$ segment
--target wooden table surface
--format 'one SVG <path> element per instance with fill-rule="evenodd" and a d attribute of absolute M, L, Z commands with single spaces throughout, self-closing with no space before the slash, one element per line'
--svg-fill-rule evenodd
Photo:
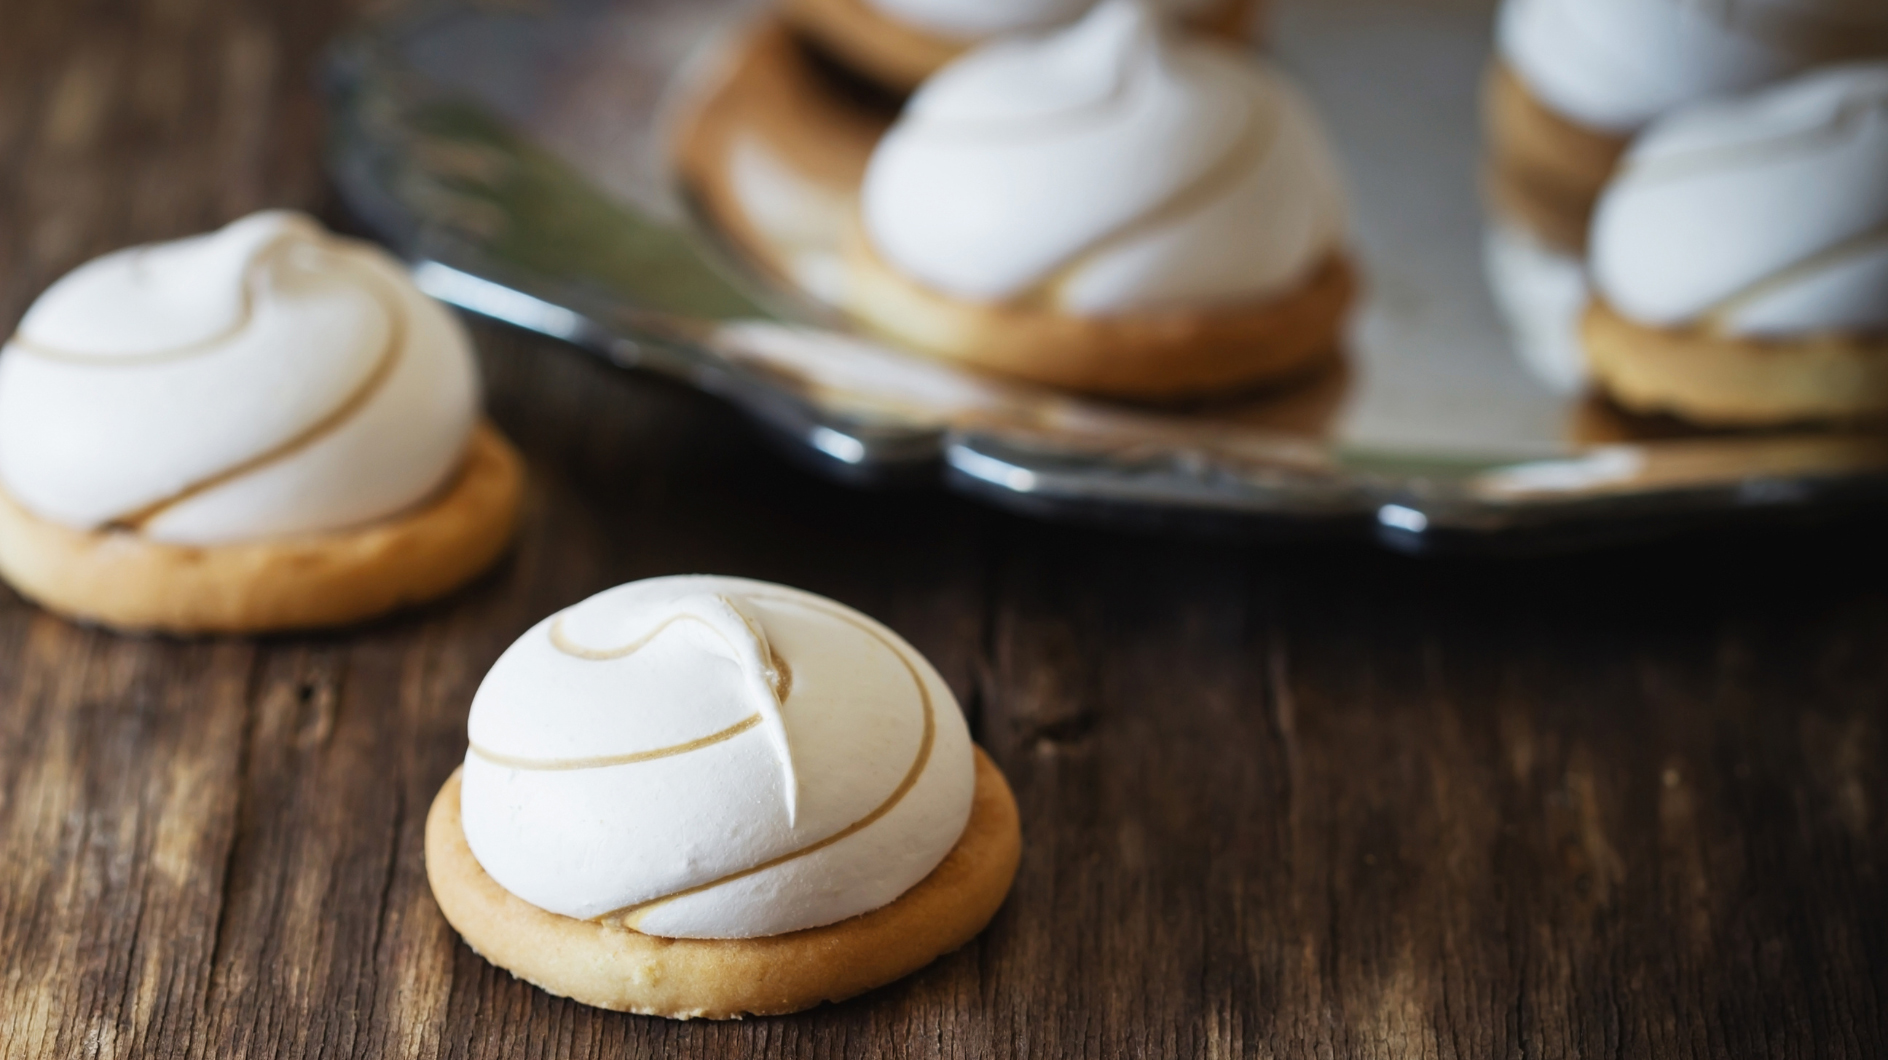
<path fill-rule="evenodd" d="M 1555 561 L 1421 562 L 1352 547 L 1164 541 L 1030 523 L 933 494 L 856 494 L 790 470 L 713 401 L 497 328 L 478 328 L 494 416 L 529 456 L 533 480 L 523 540 L 499 570 L 441 605 L 330 636 L 186 642 L 123 638 L 57 621 L 0 589 L 0 1057 L 691 1056 L 1870 1057 L 1888 1056 L 1888 779 L 1888 579 L 1875 524 L 1715 536 Z M 467 700 L 496 654 L 536 619 L 603 587 L 646 576 L 693 570 L 775 579 L 832 596 L 882 618 L 935 659 L 1020 798 L 1027 848 L 1012 898 L 980 940 L 901 984 L 799 1017 L 691 1025 L 594 1011 L 550 997 L 489 966 L 457 941 L 425 885 L 420 836 L 428 800 L 462 755 Z M 320 169 L 313 55 L 348 10 L 330 0 L 6 0 L 0 7 L 0 315 L 9 325 L 43 286 L 86 257 L 130 243 L 191 233 L 264 205 L 298 205 L 338 218 Z"/>

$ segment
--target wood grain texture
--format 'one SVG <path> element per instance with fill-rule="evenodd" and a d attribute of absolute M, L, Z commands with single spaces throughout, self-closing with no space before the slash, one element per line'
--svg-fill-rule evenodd
<path fill-rule="evenodd" d="M 63 624 L 0 589 L 0 1057 L 1425 1057 L 1870 1057 L 1888 1055 L 1888 778 L 1888 587 L 1873 524 L 1714 537 L 1571 560 L 1423 564 L 1353 548 L 1162 541 L 1033 524 L 929 493 L 856 494 L 793 472 L 714 402 L 497 328 L 479 328 L 494 415 L 529 457 L 534 477 L 523 542 L 498 571 L 439 606 L 322 637 L 187 642 L 127 639 Z M 981 940 L 900 985 L 799 1017 L 691 1026 L 587 1010 L 516 982 L 460 945 L 431 903 L 420 854 L 427 801 L 464 752 L 464 710 L 483 672 L 510 640 L 551 610 L 627 579 L 693 570 L 774 579 L 830 595 L 887 621 L 935 660 L 1019 795 L 1027 850 L 1013 897 Z M 318 0 L 4 1 L 0 37 L 0 312 L 10 324 L 45 284 L 89 254 L 194 231 L 267 203 L 328 209 L 309 61 L 347 6 Z"/>

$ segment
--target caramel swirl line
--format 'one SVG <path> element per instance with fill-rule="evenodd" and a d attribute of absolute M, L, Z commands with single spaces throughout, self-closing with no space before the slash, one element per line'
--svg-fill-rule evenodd
<path fill-rule="evenodd" d="M 40 359 L 92 367 L 138 367 L 190 358 L 211 352 L 247 328 L 253 320 L 255 309 L 255 286 L 262 269 L 287 246 L 293 234 L 284 232 L 259 249 L 245 266 L 238 313 L 231 324 L 214 335 L 178 346 L 137 355 L 108 357 L 61 349 L 32 340 L 16 331 L 7 341 L 6 346 Z"/>
<path fill-rule="evenodd" d="M 567 758 L 536 758 L 503 754 L 470 743 L 470 752 L 496 765 L 526 771 L 577 771 L 616 767 L 676 756 L 707 748 L 733 738 L 763 723 L 763 715 L 757 711 L 731 726 L 697 739 L 661 748 L 613 755 Z M 588 661 L 609 661 L 627 657 L 642 649 L 673 625 L 682 621 L 706 622 L 694 615 L 679 614 L 669 618 L 630 644 L 608 649 L 592 649 L 572 642 L 564 632 L 562 616 L 553 621 L 549 631 L 549 639 L 555 649 L 563 654 Z M 769 646 L 770 662 L 774 670 L 775 686 L 780 705 L 784 707 L 791 693 L 792 675 L 787 663 Z"/>
<path fill-rule="evenodd" d="M 662 622 L 642 637 L 626 645 L 608 649 L 593 649 L 572 642 L 563 631 L 563 621 L 561 616 L 553 622 L 549 632 L 550 641 L 560 653 L 589 661 L 608 661 L 627 657 L 639 651 L 671 626 L 681 621 L 695 621 L 715 630 L 713 626 L 695 615 L 678 614 Z M 768 643 L 769 663 L 773 670 L 772 682 L 779 700 L 783 705 L 791 693 L 792 679 L 791 667 Z M 759 640 L 766 644 L 766 638 L 755 631 Z"/>
<path fill-rule="evenodd" d="M 496 765 L 524 771 L 579 771 L 635 764 L 690 753 L 731 739 L 761 724 L 762 718 L 758 712 L 731 726 L 702 738 L 666 747 L 617 755 L 558 759 L 540 759 L 505 755 L 471 744 L 468 749 L 479 757 Z"/>
<path fill-rule="evenodd" d="M 187 486 L 177 492 L 109 522 L 109 529 L 139 532 L 157 516 L 183 502 L 299 452 L 339 429 L 377 395 L 395 368 L 406 343 L 406 317 L 396 298 L 390 297 L 382 279 L 365 270 L 371 295 L 388 317 L 390 334 L 386 344 L 377 356 L 375 366 L 340 404 L 302 431 L 263 452 Z M 6 342 L 7 349 L 39 359 L 90 367 L 134 368 L 183 360 L 211 353 L 254 323 L 257 277 L 291 242 L 291 233 L 285 233 L 257 252 L 245 269 L 238 315 L 228 327 L 208 338 L 151 353 L 122 357 L 102 357 L 44 345 L 15 332 Z"/>
<path fill-rule="evenodd" d="M 1656 159 L 1625 159 L 1615 180 L 1628 176 L 1640 182 L 1662 182 L 1687 178 L 1701 173 L 1710 174 L 1731 166 L 1767 164 L 1785 155 L 1803 155 L 1841 143 L 1881 105 L 1878 101 L 1849 99 L 1843 102 L 1827 122 L 1754 141 L 1693 148 L 1682 153 Z"/>
<path fill-rule="evenodd" d="M 45 361 L 59 361 L 60 365 L 83 365 L 90 368 L 138 368 L 173 361 L 186 361 L 212 351 L 246 329 L 255 317 L 255 279 L 263 263 L 275 255 L 283 245 L 283 240 L 278 240 L 255 255 L 244 270 L 242 281 L 242 304 L 236 308 L 236 319 L 217 334 L 165 350 L 155 350 L 126 357 L 106 357 L 48 346 L 16 331 L 5 341 L 8 348 Z"/>
<path fill-rule="evenodd" d="M 789 826 L 796 824 L 799 782 L 782 711 L 784 673 L 779 657 L 757 621 L 725 594 L 693 594 L 661 604 L 657 617 L 662 618 L 625 645 L 606 649 L 588 649 L 569 640 L 563 632 L 563 615 L 558 616 L 549 626 L 549 639 L 556 650 L 575 657 L 591 660 L 619 659 L 634 654 L 680 620 L 692 620 L 706 627 L 725 647 L 741 672 L 748 696 L 754 701 L 782 772 L 784 802 Z"/>
<path fill-rule="evenodd" d="M 1768 296 L 1811 279 L 1823 271 L 1876 250 L 1888 243 L 1888 223 L 1883 223 L 1824 248 L 1764 276 L 1714 303 L 1698 316 L 1706 328 L 1718 333 L 1729 333 L 1731 317 L 1741 310 Z"/>
<path fill-rule="evenodd" d="M 1014 299 L 1017 304 L 1036 306 L 1053 305 L 1080 271 L 1099 257 L 1132 240 L 1204 208 L 1234 188 L 1249 169 L 1264 162 L 1275 145 L 1287 120 L 1281 108 L 1268 124 L 1255 106 L 1249 114 L 1239 135 L 1214 162 L 1189 181 L 1130 220 L 1099 235 L 1076 250 Z"/>
<path fill-rule="evenodd" d="M 101 356 L 60 349 L 45 345 L 16 332 L 6 340 L 6 348 L 42 360 L 89 367 L 128 368 L 186 360 L 213 352 L 250 325 L 253 315 L 250 291 L 245 287 L 243 302 L 236 321 L 225 329 L 209 337 L 185 345 L 143 354 L 120 356 Z"/>
<path fill-rule="evenodd" d="M 673 893 L 622 907 L 591 918 L 592 923 L 614 922 L 633 930 L 651 910 L 668 902 L 702 892 L 813 854 L 869 827 L 892 811 L 918 783 L 928 766 L 936 736 L 935 709 L 929 689 L 905 653 L 876 630 L 835 609 L 803 600 L 761 595 L 747 598 L 812 609 L 859 629 L 878 641 L 900 661 L 919 693 L 923 724 L 922 737 L 914 761 L 897 787 L 877 807 L 844 828 L 824 838 L 761 863 Z M 624 761 L 568 760 L 573 763 L 591 761 L 596 765 L 553 766 L 549 768 L 597 768 L 607 764 L 626 764 L 685 753 L 719 743 L 759 724 L 759 714 L 723 731 L 690 743 L 621 757 Z"/>
<path fill-rule="evenodd" d="M 706 748 L 735 737 L 763 723 L 764 717 L 757 711 L 731 726 L 695 740 L 656 749 L 612 755 L 574 758 L 536 758 L 508 755 L 471 744 L 469 750 L 481 758 L 504 767 L 528 771 L 576 771 L 614 767 L 675 756 Z M 772 655 L 773 666 L 778 674 L 781 704 L 783 709 L 791 692 L 792 674 L 784 659 L 776 653 Z"/>
<path fill-rule="evenodd" d="M 360 413 L 380 392 L 398 365 L 407 344 L 407 320 L 397 298 L 391 297 L 382 280 L 366 270 L 361 274 L 370 278 L 366 286 L 388 317 L 389 337 L 376 357 L 374 367 L 337 406 L 298 433 L 273 446 L 234 465 L 191 484 L 166 497 L 109 522 L 109 528 L 139 532 L 160 515 L 179 504 L 297 454 L 336 432 Z"/>

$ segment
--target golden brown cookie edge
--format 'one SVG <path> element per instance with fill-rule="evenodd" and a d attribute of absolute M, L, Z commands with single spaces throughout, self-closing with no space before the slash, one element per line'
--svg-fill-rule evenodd
<path fill-rule="evenodd" d="M 1345 320 L 1359 288 L 1355 268 L 1343 252 L 1331 253 L 1297 288 L 1273 298 L 1254 302 L 1082 317 L 1037 307 L 964 301 L 936 292 L 899 273 L 875 253 L 856 230 L 847 246 L 849 288 L 845 308 L 860 324 L 892 341 L 922 353 L 1041 384 L 1107 397 L 1160 401 L 1203 396 L 1291 378 L 1339 354 Z"/>
<path fill-rule="evenodd" d="M 190 546 L 151 541 L 126 531 L 80 531 L 38 518 L 0 490 L 0 575 L 25 597 L 62 616 L 129 632 L 248 634 L 349 624 L 442 596 L 478 575 L 498 558 L 512 537 L 523 495 L 523 461 L 495 427 L 482 420 L 473 431 L 462 466 L 446 491 L 416 510 L 384 521 L 342 532 L 212 546 Z"/>
<path fill-rule="evenodd" d="M 444 916 L 473 949 L 497 966 L 553 994 L 600 1008 L 680 1019 L 784 1014 L 847 998 L 900 979 L 967 943 L 982 930 L 1006 898 L 1021 856 L 1018 811 L 1005 778 L 981 748 L 974 748 L 976 777 L 971 816 L 958 843 L 926 878 L 884 908 L 824 927 L 758 939 L 667 939 L 546 912 L 511 894 L 484 872 L 466 843 L 460 816 L 460 770 L 455 770 L 435 798 L 426 825 L 426 865 L 433 892 Z"/>
<path fill-rule="evenodd" d="M 1765 340 L 1710 333 L 1698 328 L 1662 329 L 1631 321 L 1601 299 L 1592 301 L 1581 320 L 1582 343 L 1595 380 L 1620 405 L 1634 412 L 1672 415 L 1706 427 L 1749 427 L 1888 416 L 1888 339 L 1819 334 L 1791 340 Z"/>

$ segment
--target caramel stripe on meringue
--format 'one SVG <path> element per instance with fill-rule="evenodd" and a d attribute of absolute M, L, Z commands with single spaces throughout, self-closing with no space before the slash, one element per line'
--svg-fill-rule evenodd
<path fill-rule="evenodd" d="M 641 763 L 689 753 L 721 743 L 760 725 L 763 719 L 758 712 L 729 727 L 704 737 L 672 746 L 617 755 L 579 758 L 545 759 L 511 756 L 485 749 L 476 744 L 469 744 L 470 752 L 494 764 L 518 770 L 548 772 L 589 770 Z"/>
<path fill-rule="evenodd" d="M 550 759 L 508 755 L 483 748 L 474 743 L 468 749 L 479 757 L 500 766 L 529 771 L 574 771 L 614 767 L 661 759 L 704 749 L 737 736 L 763 723 L 763 714 L 756 712 L 731 726 L 698 739 L 662 748 L 616 755 Z M 561 616 L 550 626 L 549 637 L 554 647 L 562 654 L 591 661 L 605 661 L 624 658 L 638 651 L 677 622 L 702 620 L 690 614 L 678 614 L 662 622 L 646 634 L 627 645 L 607 650 L 589 649 L 570 641 L 563 632 Z M 786 661 L 769 646 L 770 664 L 773 670 L 772 680 L 780 703 L 783 709 L 792 692 L 792 671 Z"/>
<path fill-rule="evenodd" d="M 687 614 L 679 614 L 666 620 L 642 637 L 627 645 L 605 650 L 590 649 L 569 640 L 563 631 L 561 617 L 552 624 L 549 635 L 554 647 L 563 654 L 591 661 L 605 661 L 626 657 L 638 651 L 675 623 L 685 621 L 703 622 L 699 617 Z M 791 693 L 792 675 L 790 665 L 769 645 L 770 664 L 773 669 L 771 680 L 778 698 L 783 704 Z"/>
<path fill-rule="evenodd" d="M 390 296 L 381 279 L 368 270 L 356 270 L 367 281 L 365 287 L 386 314 L 390 333 L 372 368 L 350 394 L 333 409 L 299 433 L 266 450 L 189 485 L 171 495 L 108 522 L 107 528 L 137 532 L 164 512 L 188 500 L 290 457 L 341 428 L 371 402 L 394 372 L 406 343 L 407 321 L 398 299 Z M 284 233 L 251 260 L 245 270 L 240 309 L 231 325 L 212 336 L 172 348 L 139 355 L 103 357 L 41 344 L 17 332 L 6 342 L 9 348 L 43 360 L 110 369 L 131 368 L 184 360 L 212 353 L 248 328 L 254 319 L 256 278 L 292 241 L 292 234 Z"/>
<path fill-rule="evenodd" d="M 1819 273 L 1852 259 L 1880 250 L 1888 241 L 1888 223 L 1883 223 L 1792 263 L 1752 283 L 1717 302 L 1699 315 L 1700 323 L 1708 330 L 1725 334 L 1732 334 L 1731 320 L 1741 310 L 1769 296 L 1812 278 Z"/>
<path fill-rule="evenodd" d="M 255 311 L 254 280 L 264 264 L 290 242 L 291 236 L 284 232 L 255 256 L 245 269 L 238 314 L 229 326 L 211 336 L 175 347 L 137 355 L 103 357 L 72 350 L 65 350 L 37 342 L 16 331 L 6 342 L 7 346 L 40 359 L 70 364 L 107 368 L 134 367 L 184 360 L 212 352 L 245 330 L 252 323 Z"/>
<path fill-rule="evenodd" d="M 548 632 L 553 647 L 562 654 L 589 661 L 608 661 L 627 657 L 639 651 L 671 626 L 689 620 L 705 627 L 727 648 L 729 659 L 741 669 L 745 684 L 757 703 L 759 723 L 765 728 L 782 770 L 788 822 L 796 820 L 799 782 L 782 715 L 782 706 L 789 691 L 790 676 L 757 620 L 724 594 L 697 594 L 665 602 L 658 617 L 625 645 L 606 649 L 589 649 L 566 638 L 561 615 L 551 622 Z"/>
<path fill-rule="evenodd" d="M 197 236 L 115 251 L 92 260 L 49 286 L 24 314 L 0 361 L 0 483 L 26 511 L 76 531 L 195 547 L 335 534 L 410 515 L 453 489 L 466 462 L 482 389 L 468 336 L 451 315 L 412 285 L 399 261 L 370 243 L 334 236 L 304 214 L 270 209 Z"/>
<path fill-rule="evenodd" d="M 136 532 L 176 505 L 293 456 L 342 428 L 372 402 L 396 369 L 407 342 L 407 320 L 396 298 L 390 298 L 380 279 L 366 270 L 359 270 L 368 280 L 366 287 L 388 316 L 389 331 L 388 340 L 376 357 L 374 366 L 335 408 L 297 434 L 222 471 L 206 477 L 165 498 L 109 522 L 109 528 Z M 240 328 L 224 334 L 224 340 Z M 148 357 L 138 363 L 148 363 Z"/>
<path fill-rule="evenodd" d="M 1100 235 L 1011 301 L 1018 306 L 1053 307 L 1062 297 L 1062 291 L 1075 280 L 1080 272 L 1102 256 L 1211 204 L 1235 186 L 1252 167 L 1262 164 L 1277 139 L 1284 117 L 1275 113 L 1268 129 L 1258 115 L 1249 113 L 1239 136 L 1214 164 L 1164 199 L 1151 205 L 1146 212 Z"/>
<path fill-rule="evenodd" d="M 1642 183 L 1684 179 L 1702 174 L 1712 174 L 1738 164 L 1772 164 L 1789 155 L 1805 155 L 1847 142 L 1862 124 L 1873 116 L 1880 106 L 1870 100 L 1844 100 L 1827 121 L 1782 135 L 1741 143 L 1692 148 L 1680 154 L 1647 159 L 1626 158 L 1620 173 Z"/>
<path fill-rule="evenodd" d="M 611 911 L 590 919 L 598 923 L 614 923 L 634 930 L 644 916 L 662 904 L 712 889 L 818 852 L 866 829 L 896 808 L 921 779 L 930 761 L 936 737 L 935 708 L 929 688 L 904 652 L 877 631 L 838 610 L 814 604 L 810 601 L 751 594 L 750 599 L 811 608 L 865 632 L 889 650 L 900 661 L 917 689 L 923 714 L 923 732 L 918 750 L 910 767 L 898 786 L 875 808 L 848 826 L 818 841 L 755 865 L 676 892 Z M 741 725 L 759 722 L 757 717 Z"/>

